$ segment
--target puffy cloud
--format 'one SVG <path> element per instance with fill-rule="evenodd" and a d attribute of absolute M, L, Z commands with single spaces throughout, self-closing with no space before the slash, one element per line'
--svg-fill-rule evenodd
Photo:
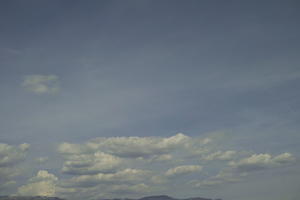
<path fill-rule="evenodd" d="M 109 154 L 124 158 L 135 158 L 154 159 L 158 161 L 163 160 L 170 160 L 172 156 L 171 153 L 178 151 L 189 154 L 197 150 L 202 146 L 209 143 L 210 139 L 206 138 L 204 139 L 192 138 L 181 133 L 179 133 L 173 136 L 164 138 L 160 137 L 120 137 L 96 138 L 87 142 L 88 143 L 80 144 L 63 143 L 58 147 L 58 151 L 64 155 L 69 154 L 90 154 L 99 151 Z"/>
<path fill-rule="evenodd" d="M 18 192 L 17 193 L 18 195 L 27 196 L 55 196 L 56 194 L 56 186 L 58 179 L 56 176 L 44 170 L 40 170 L 35 177 L 31 178 L 28 183 L 18 188 Z"/>
<path fill-rule="evenodd" d="M 110 153 L 111 154 L 116 155 L 122 157 L 136 158 L 141 157 L 147 157 L 155 155 L 166 154 L 179 147 L 187 147 L 191 143 L 191 138 L 181 133 L 177 134 L 168 138 L 154 137 L 119 137 L 101 138 L 97 138 L 89 142 L 87 145 L 92 148 L 101 149 Z"/>
<path fill-rule="evenodd" d="M 273 158 L 273 162 L 283 164 L 287 163 L 291 163 L 291 162 L 295 161 L 295 157 L 291 154 L 286 152 L 286 153 L 281 154 Z"/>
<path fill-rule="evenodd" d="M 293 162 L 295 159 L 293 155 L 289 153 L 284 153 L 277 156 L 273 156 L 269 154 L 254 154 L 249 157 L 241 159 L 242 160 L 237 161 L 233 161 L 229 163 L 230 166 L 240 172 L 244 172 L 255 171 L 279 166 L 283 164 L 287 164 Z"/>
<path fill-rule="evenodd" d="M 178 166 L 174 168 L 169 169 L 165 174 L 167 177 L 173 177 L 179 175 L 187 174 L 190 173 L 199 172 L 201 171 L 203 167 L 199 165 L 181 165 L 183 166 Z"/>
<path fill-rule="evenodd" d="M 59 84 L 58 77 L 54 75 L 28 75 L 30 76 L 26 76 L 22 84 L 23 87 L 29 91 L 30 91 L 37 94 L 53 94 L 58 92 L 59 90 Z"/>
<path fill-rule="evenodd" d="M 100 190 L 95 188 L 101 188 L 101 196 L 108 196 L 119 192 L 126 193 L 139 193 L 139 191 L 148 191 L 160 184 L 166 183 L 170 177 L 178 175 L 201 171 L 202 166 L 196 165 L 184 165 L 171 169 L 164 173 L 159 169 L 154 167 L 157 171 L 152 171 L 146 170 L 148 165 L 158 166 L 171 163 L 164 161 L 169 161 L 184 162 L 185 157 L 192 154 L 212 141 L 209 139 L 192 138 L 181 133 L 168 137 L 120 137 L 96 138 L 81 144 L 63 143 L 58 146 L 58 152 L 62 155 L 65 160 L 61 172 L 73 175 L 70 179 L 60 180 L 59 188 L 68 192 L 69 190 L 79 192 L 88 196 L 96 198 Z M 69 197 L 76 194 L 70 191 Z M 154 173 L 162 175 L 152 176 Z M 137 166 L 142 169 L 136 169 Z"/>
<path fill-rule="evenodd" d="M 228 163 L 229 167 L 223 169 L 216 175 L 200 181 L 191 181 L 193 187 L 210 187 L 223 184 L 232 183 L 238 182 L 242 180 L 252 172 L 262 170 L 270 169 L 284 165 L 289 164 L 295 161 L 295 159 L 293 155 L 289 153 L 284 153 L 279 155 L 275 156 L 268 154 L 254 154 L 248 157 L 241 159 L 237 161 L 232 161 Z"/>
<path fill-rule="evenodd" d="M 21 161 L 24 159 L 28 149 L 30 145 L 26 143 L 22 144 L 18 146 L 12 146 L 7 144 L 1 143 L 0 144 L 0 167 L 5 167 L 13 165 L 20 161 Z"/>
<path fill-rule="evenodd" d="M 145 194 L 150 191 L 161 192 L 172 187 L 171 181 L 175 178 L 184 175 L 193 174 L 192 177 L 201 179 L 193 182 L 193 187 L 210 187 L 239 181 L 249 174 L 250 170 L 243 170 L 247 167 L 253 169 L 255 165 L 265 168 L 285 165 L 292 162 L 295 158 L 289 153 L 285 153 L 275 156 L 267 154 L 255 154 L 251 156 L 232 150 L 224 151 L 220 151 L 219 146 L 214 144 L 210 138 L 201 139 L 196 137 L 191 137 L 179 133 L 170 137 L 118 137 L 96 138 L 80 144 L 63 143 L 59 145 L 58 150 L 65 160 L 61 172 L 73 175 L 71 178 L 59 180 L 59 188 L 57 184 L 55 189 L 57 194 L 66 194 L 66 198 L 87 199 L 94 198 L 92 199 L 121 196 L 127 194 L 134 196 L 136 194 Z M 207 165 L 207 169 L 212 162 L 202 162 L 215 160 L 232 161 L 228 163 L 224 162 L 217 166 L 207 173 L 198 173 L 203 169 L 202 165 Z M 210 174 L 215 170 L 221 170 L 216 174 Z M 169 169 L 165 171 L 161 171 L 167 167 Z M 191 161 L 194 165 L 188 165 Z M 187 179 L 192 176 L 186 176 Z"/>
<path fill-rule="evenodd" d="M 28 149 L 30 145 L 26 143 L 22 144 L 18 146 L 8 145 L 9 144 L 0 143 L 0 190 L 2 190 L 15 184 L 15 181 L 12 179 L 20 174 L 20 169 L 18 168 L 18 164 L 25 159 Z"/>
<path fill-rule="evenodd" d="M 102 172 L 106 173 L 114 171 L 118 168 L 121 163 L 121 159 L 115 156 L 106 153 L 100 152 L 96 152 L 92 154 L 81 154 L 75 155 L 77 154 L 69 155 L 67 157 L 67 161 L 65 161 L 62 170 L 63 173 L 72 174 L 82 175 L 83 174 L 96 174 L 100 172 Z"/>
<path fill-rule="evenodd" d="M 56 181 L 59 179 L 54 175 L 45 170 L 42 170 L 38 171 L 37 175 L 29 180 L 32 182 L 36 182 L 48 180 L 49 181 Z"/>
<path fill-rule="evenodd" d="M 181 133 L 179 133 L 173 136 L 164 138 L 160 137 L 120 137 L 98 138 L 94 139 L 82 144 L 61 143 L 57 150 L 64 156 L 65 160 L 62 170 L 63 173 L 78 175 L 87 175 L 101 173 L 111 173 L 118 170 L 124 162 L 122 161 L 128 162 L 129 159 L 137 159 L 142 161 L 157 162 L 172 160 L 175 160 L 173 155 L 177 156 L 176 151 L 180 154 L 189 154 L 194 150 L 208 143 L 208 139 L 203 140 L 192 138 Z"/>
<path fill-rule="evenodd" d="M 234 156 L 238 153 L 235 151 L 227 151 L 221 152 L 223 151 L 219 151 L 215 152 L 211 154 L 204 156 L 203 159 L 206 160 L 210 161 L 215 160 L 230 160 L 234 158 Z"/>

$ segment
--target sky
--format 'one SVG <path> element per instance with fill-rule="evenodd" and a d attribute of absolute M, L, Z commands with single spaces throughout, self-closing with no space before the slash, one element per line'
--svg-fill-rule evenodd
<path fill-rule="evenodd" d="M 299 55 L 300 49 L 299 2 L 295 0 L 249 1 L 229 0 L 225 1 L 207 0 L 202 1 L 152 0 L 105 0 L 101 1 L 57 0 L 1 0 L 0 6 L 0 195 L 23 195 L 56 196 L 68 199 L 136 198 L 151 195 L 168 195 L 180 198 L 199 196 L 227 200 L 295 200 L 300 197 L 300 111 L 300 62 Z"/>

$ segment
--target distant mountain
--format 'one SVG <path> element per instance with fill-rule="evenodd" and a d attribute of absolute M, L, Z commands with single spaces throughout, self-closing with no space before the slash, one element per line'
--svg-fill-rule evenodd
<path fill-rule="evenodd" d="M 205 198 L 198 197 L 190 198 L 179 199 L 175 198 L 165 195 L 158 195 L 156 196 L 149 196 L 137 199 L 119 198 L 121 199 L 98 199 L 101 200 L 213 200 L 213 199 Z M 57 197 L 53 197 L 35 196 L 0 196 L 0 200 L 65 200 Z M 222 200 L 220 199 L 215 199 L 216 200 Z"/>
<path fill-rule="evenodd" d="M 0 200 L 65 200 L 57 197 L 53 197 L 37 196 L 0 196 Z"/>
<path fill-rule="evenodd" d="M 118 199 L 99 199 L 102 200 L 212 200 L 214 199 L 206 198 L 197 197 L 189 198 L 179 199 L 175 198 L 165 195 L 160 195 L 156 196 L 149 196 L 137 199 L 127 199 L 129 198 L 120 199 L 122 198 Z M 215 199 L 218 200 L 222 200 L 220 199 Z"/>

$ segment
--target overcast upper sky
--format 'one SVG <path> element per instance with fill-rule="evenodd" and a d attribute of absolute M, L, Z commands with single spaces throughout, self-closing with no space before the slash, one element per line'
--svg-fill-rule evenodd
<path fill-rule="evenodd" d="M 148 195 L 166 194 L 176 197 L 189 197 L 196 196 L 234 200 L 297 200 L 300 195 L 300 111 L 300 49 L 299 2 L 295 0 L 269 1 L 227 1 L 127 0 L 100 1 L 54 0 L 1 0 L 0 8 L 0 195 L 29 195 L 52 196 L 78 200 L 84 199 L 140 197 Z"/>

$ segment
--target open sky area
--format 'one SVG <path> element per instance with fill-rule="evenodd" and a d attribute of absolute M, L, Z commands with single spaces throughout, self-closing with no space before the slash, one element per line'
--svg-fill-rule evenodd
<path fill-rule="evenodd" d="M 296 0 L 219 0 L 188 1 L 172 0 L 25 0 L 0 0 L 0 195 L 45 196 L 55 196 L 72 200 L 112 198 L 132 198 L 162 194 L 180 198 L 197 196 L 230 200 L 298 200 L 300 196 L 300 102 L 300 2 Z"/>

